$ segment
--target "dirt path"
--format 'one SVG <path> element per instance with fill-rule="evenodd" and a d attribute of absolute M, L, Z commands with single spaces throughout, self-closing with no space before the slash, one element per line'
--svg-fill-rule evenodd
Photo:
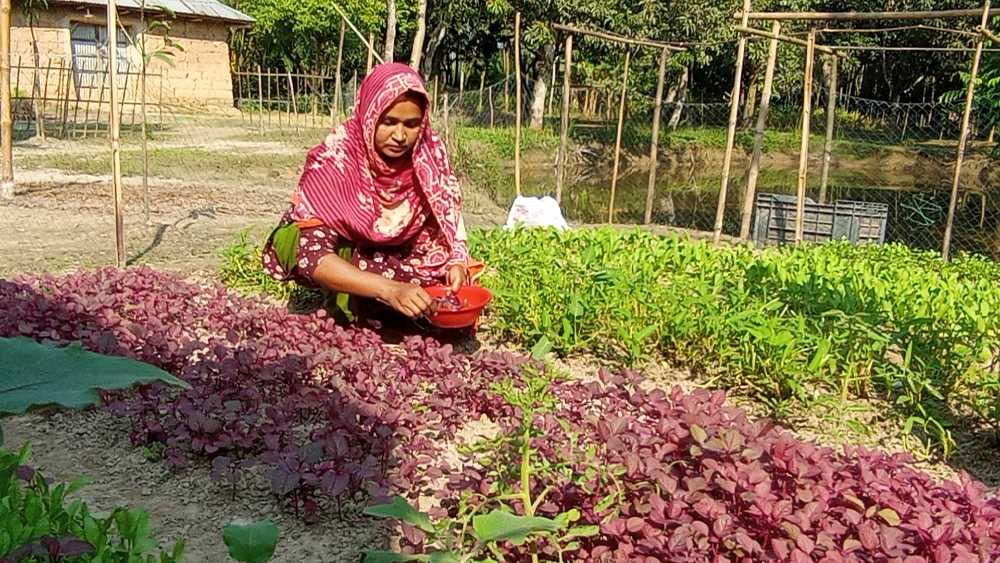
<path fill-rule="evenodd" d="M 327 517 L 317 525 L 307 526 L 294 515 L 277 505 L 267 489 L 267 481 L 259 477 L 238 492 L 234 501 L 228 490 L 210 481 L 208 467 L 200 466 L 179 474 L 172 474 L 160 463 L 147 460 L 141 451 L 128 442 L 128 421 L 106 413 L 92 411 L 84 413 L 62 413 L 47 417 L 25 416 L 3 420 L 7 447 L 18 447 L 27 440 L 33 445 L 32 463 L 57 482 L 69 482 L 81 476 L 89 477 L 91 483 L 76 495 L 94 512 L 109 511 L 118 506 L 146 509 L 150 514 L 154 537 L 167 549 L 178 539 L 184 537 L 187 547 L 185 560 L 191 563 L 221 563 L 229 560 L 222 538 L 222 527 L 233 521 L 249 522 L 270 517 L 280 529 L 279 545 L 273 561 L 277 563 L 332 562 L 357 562 L 364 549 L 386 549 L 386 527 L 362 517 L 348 517 L 343 521 Z"/>

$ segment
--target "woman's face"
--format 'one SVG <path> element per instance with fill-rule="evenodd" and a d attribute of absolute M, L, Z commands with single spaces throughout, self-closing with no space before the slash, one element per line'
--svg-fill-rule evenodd
<path fill-rule="evenodd" d="M 376 128 L 374 141 L 376 150 L 389 163 L 405 158 L 409 156 L 421 133 L 424 111 L 422 105 L 413 96 L 404 96 L 399 99 L 382 115 Z"/>

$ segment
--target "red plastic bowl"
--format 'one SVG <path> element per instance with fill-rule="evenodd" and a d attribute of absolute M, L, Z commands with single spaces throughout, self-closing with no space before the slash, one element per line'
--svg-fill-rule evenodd
<path fill-rule="evenodd" d="M 427 318 L 434 325 L 440 328 L 452 329 L 472 327 L 476 324 L 483 310 L 492 299 L 492 294 L 485 288 L 478 286 L 463 286 L 458 290 L 457 295 L 462 305 L 461 309 L 456 311 L 442 310 L 428 313 Z M 443 286 L 433 286 L 424 288 L 433 299 L 448 297 L 451 288 Z"/>

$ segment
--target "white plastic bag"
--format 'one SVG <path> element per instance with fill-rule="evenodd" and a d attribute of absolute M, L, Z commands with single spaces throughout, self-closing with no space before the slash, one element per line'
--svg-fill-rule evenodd
<path fill-rule="evenodd" d="M 558 203 L 554 198 L 547 196 L 541 198 L 520 196 L 515 199 L 510 209 L 505 227 L 507 229 L 512 229 L 518 226 L 527 227 L 553 227 L 559 230 L 568 229 L 569 225 L 563 216 Z"/>

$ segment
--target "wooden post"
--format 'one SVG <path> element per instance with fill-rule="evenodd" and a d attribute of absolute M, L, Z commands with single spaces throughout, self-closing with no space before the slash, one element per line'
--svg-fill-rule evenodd
<path fill-rule="evenodd" d="M 164 122 L 163 116 L 164 98 L 163 94 L 164 90 L 163 83 L 163 73 L 162 70 L 159 74 L 159 87 L 157 103 L 158 109 L 158 125 L 162 130 Z"/>
<path fill-rule="evenodd" d="M 443 128 L 445 145 L 447 148 L 450 134 L 449 121 L 449 95 L 446 90 L 443 95 L 443 103 L 442 107 L 443 111 Z"/>
<path fill-rule="evenodd" d="M 945 261 L 950 260 L 951 241 L 957 204 L 962 168 L 968 140 L 971 114 L 973 107 L 975 88 L 983 51 L 984 40 L 982 36 L 976 39 L 975 49 L 970 76 L 968 82 L 961 129 L 951 190 L 949 206 L 942 250 L 942 256 Z M 983 8 L 980 29 L 987 30 L 990 14 L 990 0 L 986 0 Z"/>
<path fill-rule="evenodd" d="M 490 128 L 493 129 L 495 128 L 495 112 L 493 94 L 493 90 L 491 87 L 488 92 Z"/>
<path fill-rule="evenodd" d="M 110 124 L 112 167 L 112 182 L 114 201 L 117 267 L 122 268 L 125 264 L 125 256 L 123 224 L 123 202 L 120 151 L 120 109 L 117 103 L 118 89 L 118 63 L 117 40 L 118 36 L 117 13 L 117 0 L 108 0 L 107 23 L 109 47 L 109 59 L 111 87 L 110 96 Z"/>
<path fill-rule="evenodd" d="M 483 111 L 484 101 L 483 97 L 485 86 L 485 82 L 486 72 L 483 68 L 480 75 L 480 83 L 478 96 L 477 109 L 477 114 L 479 114 Z"/>
<path fill-rule="evenodd" d="M 839 63 L 839 57 L 831 56 L 831 73 L 829 77 L 825 139 L 819 199 L 819 203 L 826 203 L 830 169 L 832 160 L 832 147 L 834 135 L 836 106 L 837 106 L 838 73 Z"/>
<path fill-rule="evenodd" d="M 465 77 L 465 66 L 460 60 L 457 64 L 459 71 L 459 88 L 458 103 L 460 107 L 464 99 Z"/>
<path fill-rule="evenodd" d="M 11 83 L 10 79 L 11 69 L 10 53 L 11 35 L 11 0 L 0 0 L 0 107 L 0 139 L 0 151 L 2 151 L 2 164 L 0 170 L 0 198 L 7 199 L 12 199 L 14 195 L 13 154 L 12 116 Z"/>
<path fill-rule="evenodd" d="M 51 68 L 51 58 L 46 62 L 44 84 L 41 90 L 41 97 L 40 102 L 37 106 L 36 115 L 36 128 L 42 140 L 45 141 L 45 125 L 44 118 L 48 97 L 49 79 Z"/>
<path fill-rule="evenodd" d="M 521 171 L 520 167 L 521 153 L 521 138 L 522 106 L 521 80 L 520 63 L 520 30 L 521 14 L 518 10 L 515 15 L 515 57 L 514 61 L 515 71 L 516 104 L 515 129 L 515 188 L 517 197 L 521 197 Z"/>
<path fill-rule="evenodd" d="M 260 65 L 257 65 L 257 76 L 258 94 L 259 110 L 260 114 L 258 126 L 260 135 L 263 135 L 264 131 L 264 99 L 263 78 L 263 74 Z"/>
<path fill-rule="evenodd" d="M 803 103 L 797 192 L 794 242 L 797 246 L 803 241 L 804 229 L 805 201 L 806 197 L 811 119 L 812 89 L 816 34 L 815 30 L 810 30 L 805 55 L 805 65 L 803 91 Z"/>
<path fill-rule="evenodd" d="M 553 110 L 552 107 L 554 100 L 554 95 L 557 75 L 558 59 L 554 59 L 552 66 L 552 73 L 549 91 L 549 96 L 546 114 L 551 115 Z"/>
<path fill-rule="evenodd" d="M 439 82 L 438 76 L 435 76 L 433 84 L 433 94 L 432 92 L 433 105 L 435 108 L 439 106 L 438 88 Z"/>
<path fill-rule="evenodd" d="M 560 128 L 560 143 L 557 162 L 556 181 L 556 200 L 561 203 L 562 192 L 564 188 L 566 169 L 568 158 L 568 135 L 570 102 L 573 34 L 568 33 L 565 41 L 564 58 L 563 94 Z"/>
<path fill-rule="evenodd" d="M 297 104 L 295 88 L 292 76 L 289 70 L 286 69 L 287 81 L 288 80 L 290 101 L 288 106 L 289 112 L 289 120 L 291 123 L 294 115 L 294 125 L 296 133 L 298 133 L 299 127 L 298 108 Z"/>
<path fill-rule="evenodd" d="M 616 133 L 616 139 L 614 157 L 613 172 L 609 200 L 608 219 L 608 223 L 613 225 L 614 219 L 614 207 L 619 170 L 624 117 L 627 97 L 627 86 L 628 82 L 631 48 L 626 48 L 624 67 Z"/>
<path fill-rule="evenodd" d="M 727 195 L 735 142 L 736 129 L 738 121 L 743 68 L 747 41 L 746 36 L 741 33 L 737 45 L 737 49 L 734 81 L 731 96 L 726 148 L 723 165 L 719 196 L 713 232 L 713 240 L 717 244 L 721 239 L 723 229 Z M 742 25 L 746 26 L 748 22 L 748 16 L 752 0 L 743 0 L 743 10 Z"/>
<path fill-rule="evenodd" d="M 62 58 L 60 61 L 60 66 L 65 68 L 65 97 L 61 114 L 61 137 L 66 139 L 67 135 L 69 106 L 69 101 L 71 93 L 73 81 L 72 72 L 72 65 L 65 67 L 65 62 Z"/>
<path fill-rule="evenodd" d="M 777 37 L 780 33 L 781 24 L 778 20 L 772 23 L 772 37 L 769 42 L 768 57 L 758 117 L 756 125 L 753 149 L 744 198 L 741 218 L 740 239 L 746 241 L 750 236 L 751 222 L 756 196 L 756 190 L 763 147 L 763 143 L 773 89 L 773 82 L 775 71 L 778 48 L 778 41 Z"/>
<path fill-rule="evenodd" d="M 373 46 L 374 38 L 374 34 L 371 32 L 369 32 L 368 39 L 368 52 L 366 66 L 366 76 L 370 73 L 373 67 L 374 48 Z"/>
<path fill-rule="evenodd" d="M 334 86 L 334 93 L 333 110 L 338 120 L 342 114 L 342 83 L 341 79 L 343 46 L 346 28 L 346 22 L 341 18 L 341 23 L 338 44 L 338 48 L 335 79 Z"/>
<path fill-rule="evenodd" d="M 505 76 L 504 85 L 504 110 L 505 112 L 509 111 L 509 96 L 510 72 L 510 64 L 507 51 L 504 51 L 503 58 L 503 63 Z"/>
<path fill-rule="evenodd" d="M 654 199 L 655 195 L 660 123 L 661 119 L 663 94 L 665 83 L 666 68 L 669 52 L 668 48 L 663 48 L 660 55 L 659 72 L 654 109 L 650 148 L 650 169 L 644 216 L 644 224 L 651 224 Z"/>

